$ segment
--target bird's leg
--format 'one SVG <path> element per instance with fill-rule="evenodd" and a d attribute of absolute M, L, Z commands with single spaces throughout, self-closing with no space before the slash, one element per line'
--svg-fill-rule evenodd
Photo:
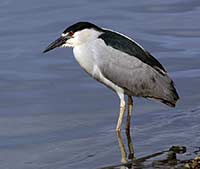
<path fill-rule="evenodd" d="M 116 131 L 120 131 L 121 126 L 123 118 L 125 111 L 125 103 L 124 94 L 119 94 L 120 100 L 120 111 L 117 125 L 116 130 Z"/>
<path fill-rule="evenodd" d="M 131 116 L 133 105 L 133 101 L 131 96 L 128 96 L 128 111 L 126 125 L 126 130 L 130 130 L 130 124 Z"/>

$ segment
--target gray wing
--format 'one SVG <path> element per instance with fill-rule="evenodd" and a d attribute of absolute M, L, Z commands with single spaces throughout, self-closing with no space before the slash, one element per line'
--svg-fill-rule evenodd
<path fill-rule="evenodd" d="M 177 94 L 172 81 L 166 73 L 165 74 L 161 73 L 155 69 L 150 65 L 143 62 L 139 59 L 128 54 L 122 51 L 120 51 L 110 46 L 105 47 L 105 43 L 102 41 L 103 44 L 98 46 L 96 50 L 96 60 L 99 68 L 104 77 L 108 79 L 118 86 L 124 89 L 130 94 L 134 96 L 139 96 L 155 98 L 157 99 L 166 101 L 166 103 L 170 102 L 173 104 L 178 98 Z"/>
<path fill-rule="evenodd" d="M 105 32 L 99 36 L 106 44 L 106 45 L 110 46 L 114 48 L 130 55 L 137 58 L 143 62 L 147 64 L 152 67 L 158 71 L 159 71 L 159 69 L 163 70 L 159 73 L 162 73 L 162 71 L 166 72 L 164 68 L 159 62 L 159 61 L 154 58 L 150 53 L 146 51 L 140 46 L 137 43 L 130 39 L 122 35 L 115 32 L 109 31 L 110 30 L 105 30 Z"/>

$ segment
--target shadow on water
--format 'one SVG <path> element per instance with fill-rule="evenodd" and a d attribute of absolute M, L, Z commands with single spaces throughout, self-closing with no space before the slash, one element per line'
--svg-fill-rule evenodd
<path fill-rule="evenodd" d="M 181 158 L 181 155 L 186 154 L 187 147 L 183 146 L 172 146 L 167 150 L 165 150 L 158 152 L 142 157 L 139 158 L 135 157 L 134 148 L 132 142 L 130 130 L 126 130 L 126 135 L 128 150 L 128 156 L 127 154 L 125 146 L 123 142 L 122 135 L 120 131 L 116 132 L 116 134 L 118 141 L 121 154 L 121 164 L 104 167 L 98 169 L 138 169 L 149 168 L 147 169 L 154 168 L 163 168 L 167 169 L 170 168 L 174 168 L 183 169 L 181 168 L 188 169 L 199 169 L 200 167 L 200 156 L 197 155 L 200 151 L 200 147 L 195 147 L 199 150 L 197 150 L 192 153 L 196 154 L 197 156 L 193 159 L 186 160 Z"/>

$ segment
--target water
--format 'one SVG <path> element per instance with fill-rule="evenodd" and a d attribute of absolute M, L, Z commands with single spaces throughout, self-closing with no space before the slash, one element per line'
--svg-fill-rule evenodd
<path fill-rule="evenodd" d="M 199 146 L 200 135 L 199 133 L 200 127 L 199 123 L 200 119 L 200 67 L 199 47 L 200 41 L 200 24 L 199 20 L 200 10 L 200 0 L 177 0 L 161 1 L 157 0 L 145 1 L 117 1 L 111 0 L 107 2 L 86 0 L 69 1 L 63 0 L 58 1 L 48 0 L 22 0 L 18 1 L 10 0 L 1 0 L 0 5 L 0 102 L 0 168 L 7 169 L 38 169 L 98 168 L 120 164 L 121 155 L 116 135 L 114 131 L 118 116 L 119 102 L 117 96 L 111 91 L 88 76 L 74 60 L 71 49 L 58 49 L 43 55 L 42 52 L 49 43 L 57 38 L 64 29 L 71 24 L 81 20 L 94 22 L 98 25 L 116 30 L 132 37 L 155 56 L 166 68 L 175 82 L 181 98 L 175 109 L 143 99 L 134 99 L 135 104 L 132 122 L 131 135 L 136 158 L 140 158 L 161 151 L 167 150 L 173 145 L 185 145 L 189 151 L 185 154 L 179 157 L 183 159 L 189 159 L 195 156 L 194 152 Z M 125 134 L 122 130 L 123 141 L 126 145 Z"/>

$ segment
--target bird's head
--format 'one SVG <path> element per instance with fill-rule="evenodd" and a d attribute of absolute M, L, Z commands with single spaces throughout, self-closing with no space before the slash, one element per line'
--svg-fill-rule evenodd
<path fill-rule="evenodd" d="M 87 22 L 79 22 L 77 23 L 72 25 L 65 29 L 64 31 L 59 38 L 50 44 L 43 52 L 44 53 L 45 53 L 58 47 L 74 47 L 93 40 L 98 38 L 98 37 L 101 33 L 102 35 L 103 29 L 91 23 Z"/>

